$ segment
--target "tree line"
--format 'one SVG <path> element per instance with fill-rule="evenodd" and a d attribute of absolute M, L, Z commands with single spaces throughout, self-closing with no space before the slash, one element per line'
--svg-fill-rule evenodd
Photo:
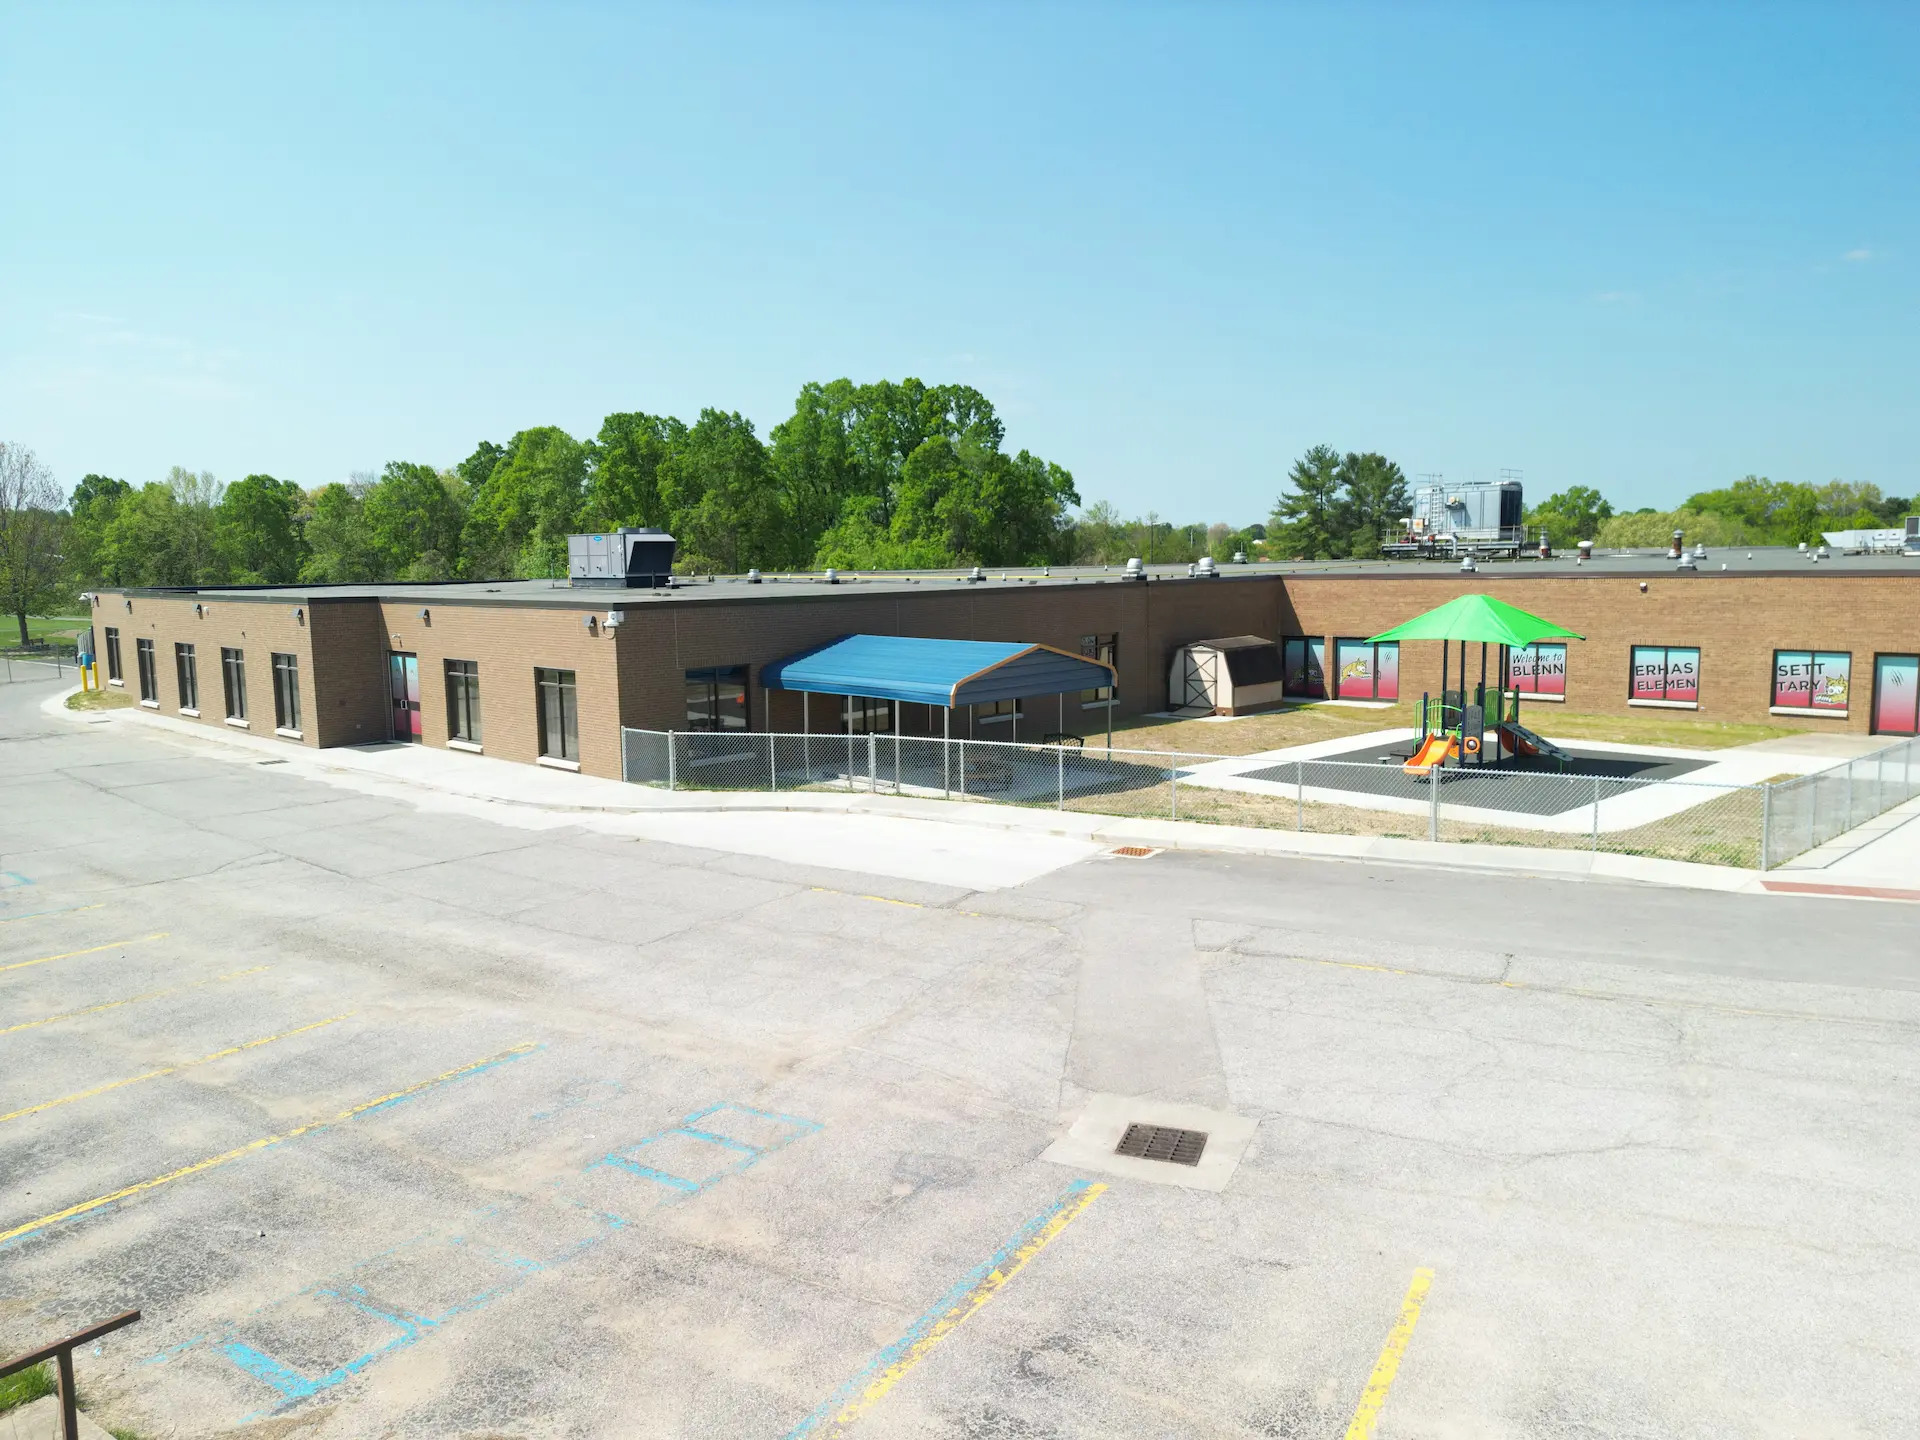
<path fill-rule="evenodd" d="M 69 574 L 81 585 L 287 584 L 531 577 L 564 574 L 567 534 L 642 525 L 670 530 L 680 541 L 680 569 L 693 573 L 805 567 L 906 568 L 1044 563 L 1073 558 L 1072 510 L 1080 501 L 1070 471 L 1025 451 L 1007 453 L 1004 426 L 988 399 L 972 387 L 907 380 L 857 384 L 845 379 L 805 385 L 791 414 L 763 439 L 740 413 L 705 408 L 693 423 L 638 411 L 608 415 L 595 436 L 582 440 L 553 425 L 522 430 L 504 444 L 486 440 L 452 466 L 396 460 L 379 472 L 306 490 L 293 481 L 256 473 L 230 484 L 181 468 L 142 486 L 95 473 L 82 478 L 65 506 Z"/>

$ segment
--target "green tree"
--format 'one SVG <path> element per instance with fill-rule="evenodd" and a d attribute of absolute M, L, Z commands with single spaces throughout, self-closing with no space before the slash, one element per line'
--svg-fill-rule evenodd
<path fill-rule="evenodd" d="M 490 441 L 481 441 L 473 453 L 455 467 L 458 474 L 470 490 L 478 490 L 491 476 L 494 470 L 507 453 L 506 449 Z"/>
<path fill-rule="evenodd" d="M 1337 472 L 1344 491 L 1335 522 L 1347 532 L 1346 555 L 1377 556 L 1381 535 L 1410 513 L 1411 499 L 1404 473 L 1397 464 L 1374 452 L 1348 453 L 1341 461 Z"/>
<path fill-rule="evenodd" d="M 1583 539 L 1596 540 L 1604 522 L 1614 515 L 1613 507 L 1597 490 L 1583 486 L 1574 486 L 1549 497 L 1526 516 L 1526 524 L 1530 531 L 1546 530 L 1551 543 L 1557 546 L 1570 546 Z"/>
<path fill-rule="evenodd" d="M 596 439 L 587 444 L 588 476 L 581 522 L 588 529 L 601 530 L 626 526 L 667 527 L 668 515 L 660 494 L 659 467 L 684 445 L 688 427 L 674 417 L 631 412 L 607 415 Z"/>
<path fill-rule="evenodd" d="M 1344 553 L 1350 533 L 1346 526 L 1342 493 L 1344 485 L 1340 455 L 1332 446 L 1315 445 L 1293 464 L 1287 478 L 1292 493 L 1284 493 L 1275 500 L 1269 527 L 1281 555 L 1307 559 L 1334 558 Z"/>
<path fill-rule="evenodd" d="M 76 487 L 67 505 L 71 519 L 67 532 L 66 551 L 68 574 L 78 587 L 121 584 L 121 576 L 109 564 L 107 554 L 107 532 L 120 503 L 133 491 L 128 482 L 97 474 L 87 474 Z"/>
<path fill-rule="evenodd" d="M 226 489 L 217 511 L 217 542 L 231 576 L 241 583 L 288 584 L 298 579 L 306 555 L 298 520 L 306 496 L 297 484 L 262 474 L 250 475 Z"/>
<path fill-rule="evenodd" d="M 220 507 L 225 489 L 207 472 L 194 473 L 176 465 L 165 481 L 152 482 L 119 499 L 107 524 L 101 549 L 102 564 L 124 584 L 139 586 L 181 586 L 222 584 L 229 578 L 221 542 Z"/>
<path fill-rule="evenodd" d="M 495 457 L 471 495 L 463 537 L 472 576 L 481 577 L 514 574 L 528 578 L 560 573 L 566 562 L 565 540 L 580 511 L 586 475 L 586 448 L 558 427 L 538 427 L 517 433 L 502 456 Z"/>
<path fill-rule="evenodd" d="M 385 468 L 381 478 L 367 490 L 362 503 L 363 518 L 385 573 L 406 581 L 433 581 L 450 579 L 458 572 L 465 515 L 463 503 L 464 483 L 457 474 L 444 474 L 425 464 L 392 461 Z"/>
<path fill-rule="evenodd" d="M 782 552 L 784 516 L 767 451 L 748 420 L 736 412 L 724 412 L 708 408 L 688 432 L 682 448 L 659 467 L 660 491 L 678 541 L 680 560 L 689 570 L 736 573 Z"/>
<path fill-rule="evenodd" d="M 29 448 L 0 441 L 0 602 L 17 621 L 20 644 L 29 644 L 28 616 L 52 613 L 71 596 L 64 584 L 62 544 L 68 517 L 60 508 L 62 496 L 51 473 Z"/>
<path fill-rule="evenodd" d="M 362 497 L 348 485 L 335 482 L 310 494 L 303 519 L 303 529 L 309 552 L 300 577 L 305 581 L 323 583 L 361 583 L 390 578 L 383 565 L 381 552 L 365 516 Z"/>

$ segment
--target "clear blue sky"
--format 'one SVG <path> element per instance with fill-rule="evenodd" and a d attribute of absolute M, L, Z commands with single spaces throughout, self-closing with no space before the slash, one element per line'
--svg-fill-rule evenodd
<path fill-rule="evenodd" d="M 89 469 L 146 482 L 178 463 L 230 480 L 260 470 L 312 486 L 400 458 L 444 464 L 537 423 L 591 436 L 608 410 L 741 409 L 766 433 L 806 379 L 916 376 L 976 384 L 1001 408 L 1011 441 L 1072 468 L 1084 497 L 1185 520 L 1263 518 L 1291 459 L 1314 442 L 1386 452 L 1411 474 L 1525 472 L 1530 496 L 1588 483 L 1625 506 L 1660 505 L 1747 473 L 1920 491 L 1920 7 L 1700 5 L 970 6 L 950 4 L 635 7 L 7 5 L 0 19 L 0 437 L 35 447 L 67 488 Z"/>

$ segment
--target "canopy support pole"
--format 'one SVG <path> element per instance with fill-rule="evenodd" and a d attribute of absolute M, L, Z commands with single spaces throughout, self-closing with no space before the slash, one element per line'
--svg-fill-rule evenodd
<path fill-rule="evenodd" d="M 810 692 L 803 691 L 803 773 L 805 777 L 804 783 L 811 783 L 810 750 Z"/>
<path fill-rule="evenodd" d="M 943 798 L 951 798 L 950 762 L 951 750 L 951 706 L 943 707 L 942 756 L 943 786 Z"/>

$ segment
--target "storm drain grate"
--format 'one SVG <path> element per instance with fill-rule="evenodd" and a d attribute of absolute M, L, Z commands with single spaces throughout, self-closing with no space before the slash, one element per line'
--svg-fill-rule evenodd
<path fill-rule="evenodd" d="M 1117 856 L 1132 858 L 1144 858 L 1158 853 L 1156 849 L 1150 847 L 1136 846 L 1122 846 L 1114 849 L 1111 853 Z"/>
<path fill-rule="evenodd" d="M 1119 1155 L 1197 1167 L 1209 1136 L 1204 1132 L 1146 1124 L 1130 1123 L 1114 1151 Z"/>

